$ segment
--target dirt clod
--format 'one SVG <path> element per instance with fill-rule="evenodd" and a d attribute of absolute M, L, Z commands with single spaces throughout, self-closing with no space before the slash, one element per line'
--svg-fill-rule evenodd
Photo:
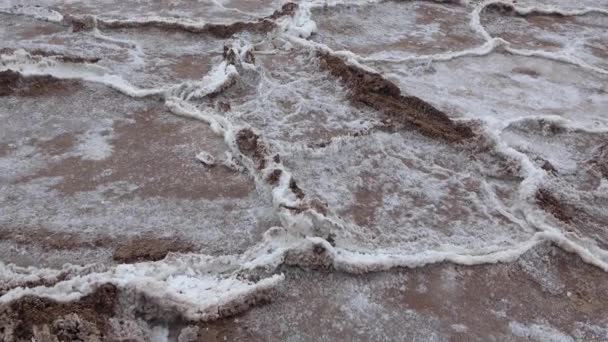
<path fill-rule="evenodd" d="M 114 285 L 106 284 L 100 286 L 92 293 L 75 302 L 57 302 L 49 299 L 32 296 L 24 296 L 3 306 L 0 321 L 5 320 L 6 329 L 11 329 L 15 339 L 31 340 L 35 335 L 46 334 L 56 335 L 60 341 L 75 341 L 74 336 L 80 336 L 84 335 L 91 336 L 93 340 L 101 340 L 107 335 L 109 327 L 109 318 L 113 316 L 117 302 L 118 289 Z M 50 331 L 45 332 L 50 327 Z"/>
<path fill-rule="evenodd" d="M 244 128 L 237 132 L 236 137 L 236 142 L 237 146 L 242 153 L 247 156 L 253 159 L 259 171 L 266 167 L 266 160 L 269 153 L 268 149 L 264 143 L 261 139 L 260 136 L 248 128 Z"/>
<path fill-rule="evenodd" d="M 121 244 L 114 250 L 113 257 L 114 260 L 121 263 L 132 263 L 146 261 L 157 261 L 162 259 L 170 252 L 190 252 L 194 249 L 193 245 L 187 242 L 174 239 L 163 239 L 146 237 L 129 240 Z"/>
<path fill-rule="evenodd" d="M 280 169 L 274 169 L 270 174 L 267 179 L 267 182 L 271 185 L 276 185 L 280 179 L 282 172 Z"/>

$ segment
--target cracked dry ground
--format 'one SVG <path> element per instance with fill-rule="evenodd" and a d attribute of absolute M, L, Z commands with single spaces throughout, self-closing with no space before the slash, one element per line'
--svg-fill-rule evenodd
<path fill-rule="evenodd" d="M 477 1 L 284 2 L 278 1 L 45 1 L 38 7 L 0 2 L 0 341 L 471 341 L 608 341 L 608 34 L 608 7 L 600 0 L 555 0 L 484 3 Z M 486 52 L 484 44 L 499 42 Z"/>

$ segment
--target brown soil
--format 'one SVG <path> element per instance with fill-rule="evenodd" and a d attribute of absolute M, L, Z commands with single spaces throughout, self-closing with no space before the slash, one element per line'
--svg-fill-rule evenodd
<path fill-rule="evenodd" d="M 148 237 L 141 237 L 128 240 L 119 244 L 114 251 L 113 255 L 113 259 L 120 263 L 132 263 L 146 261 L 155 261 L 163 259 L 170 252 L 190 252 L 194 250 L 194 246 L 190 243 L 176 239 L 163 239 Z"/>
<path fill-rule="evenodd" d="M 22 76 L 20 73 L 9 70 L 0 72 L 0 97 L 5 96 L 26 96 L 30 97 L 47 96 L 55 96 L 66 95 L 70 93 L 76 88 L 80 86 L 80 82 L 75 80 L 63 80 L 55 78 L 51 76 Z"/>
<path fill-rule="evenodd" d="M 162 116 L 164 109 L 154 107 L 130 115 L 134 122 L 116 121 L 113 126 L 115 137 L 108 140 L 113 146 L 113 154 L 102 160 L 89 160 L 74 156 L 53 161 L 48 167 L 18 180 L 21 183 L 44 177 L 62 177 L 62 181 L 52 188 L 63 195 L 70 196 L 82 191 L 93 191 L 99 186 L 119 181 L 125 181 L 138 186 L 135 191 L 124 194 L 107 193 L 107 195 L 123 198 L 139 197 L 144 198 L 154 197 L 192 199 L 242 198 L 248 196 L 254 186 L 241 176 L 232 172 L 226 168 L 211 168 L 203 171 L 194 158 L 197 151 L 192 151 L 192 157 L 187 159 L 175 153 L 167 153 L 167 146 L 171 147 L 190 143 L 189 137 L 181 134 L 181 129 L 190 122 L 170 123 L 163 122 L 156 117 Z M 45 142 L 36 141 L 34 145 L 41 146 L 43 152 L 51 154 L 61 153 L 70 148 L 74 141 L 75 137 L 64 134 Z M 222 178 L 223 182 L 209 181 Z M 104 170 L 112 170 L 109 175 Z"/>
<path fill-rule="evenodd" d="M 71 341 L 83 339 L 83 335 L 92 338 L 102 339 L 108 334 L 109 324 L 108 319 L 114 314 L 117 301 L 118 289 L 113 285 L 107 284 L 99 287 L 92 293 L 75 302 L 61 303 L 48 299 L 31 296 L 26 296 L 4 305 L 0 309 L 0 320 L 2 327 L 1 333 L 8 334 L 7 330 L 11 329 L 14 340 L 32 340 L 37 331 L 41 330 L 46 325 L 46 329 L 50 329 L 50 333 L 57 336 L 62 341 Z M 75 315 L 80 319 L 74 324 L 66 324 Z"/>
<path fill-rule="evenodd" d="M 176 77 L 180 79 L 192 79 L 190 80 L 200 79 L 210 68 L 211 63 L 209 58 L 198 55 L 183 55 L 175 58 L 175 62 L 170 67 L 171 75 Z"/>
<path fill-rule="evenodd" d="M 454 122 L 445 114 L 426 102 L 414 96 L 403 96 L 399 88 L 393 83 L 385 79 L 381 75 L 372 73 L 347 64 L 341 58 L 325 54 L 320 54 L 323 69 L 327 70 L 334 76 L 340 79 L 350 91 L 351 100 L 356 103 L 366 105 L 384 114 L 387 126 L 398 128 L 412 128 L 429 137 L 441 139 L 451 142 L 459 142 L 476 136 L 471 127 Z"/>

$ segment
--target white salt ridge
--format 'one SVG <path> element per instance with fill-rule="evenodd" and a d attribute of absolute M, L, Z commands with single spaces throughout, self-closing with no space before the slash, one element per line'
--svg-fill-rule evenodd
<path fill-rule="evenodd" d="M 53 283 L 58 282 L 61 276 L 70 275 L 82 275 L 94 272 L 104 271 L 104 266 L 92 264 L 90 265 L 82 266 L 67 264 L 60 269 L 28 267 L 21 267 L 11 264 L 6 264 L 0 261 L 0 283 L 9 288 L 22 286 L 27 283 Z"/>
<path fill-rule="evenodd" d="M 186 18 L 175 18 L 155 16 L 147 16 L 137 17 L 131 16 L 126 19 L 115 19 L 96 16 L 97 23 L 103 26 L 114 26 L 118 25 L 122 26 L 153 25 L 176 25 L 186 29 L 195 31 L 204 29 L 207 23 L 203 21 L 197 21 Z"/>

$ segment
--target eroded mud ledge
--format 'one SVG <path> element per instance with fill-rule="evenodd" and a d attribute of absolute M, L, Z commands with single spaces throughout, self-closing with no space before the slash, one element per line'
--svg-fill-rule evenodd
<path fill-rule="evenodd" d="M 461 142 L 476 136 L 472 128 L 466 124 L 454 122 L 445 114 L 423 100 L 414 96 L 404 96 L 395 84 L 387 80 L 380 75 L 369 72 L 348 64 L 339 57 L 333 56 L 322 52 L 319 56 L 322 68 L 341 80 L 350 92 L 351 99 L 354 103 L 362 104 L 381 112 L 385 117 L 384 123 L 387 127 L 404 128 L 412 128 L 427 136 L 451 142 Z"/>

